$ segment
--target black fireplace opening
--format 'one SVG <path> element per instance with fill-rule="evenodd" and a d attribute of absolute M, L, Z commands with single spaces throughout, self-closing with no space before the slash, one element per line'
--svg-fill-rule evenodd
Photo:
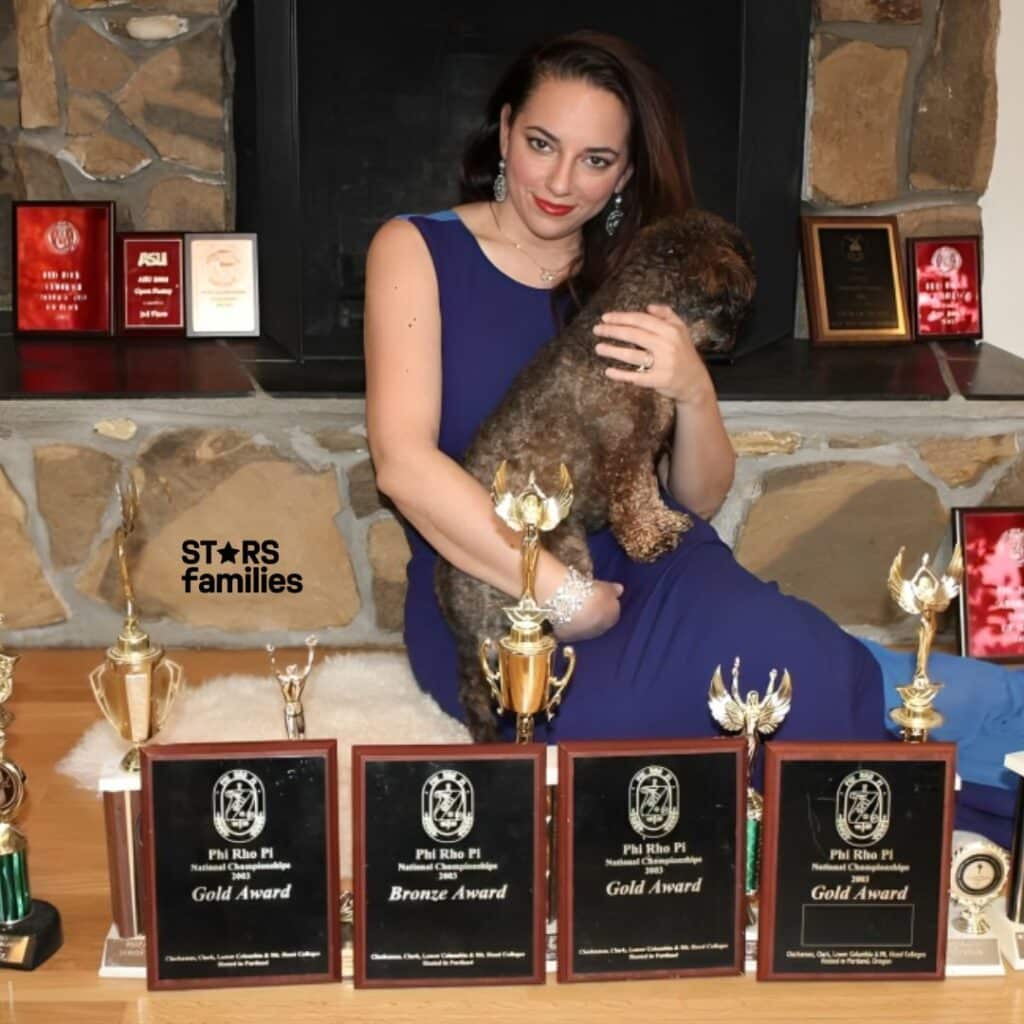
<path fill-rule="evenodd" d="M 636 44 L 669 80 L 682 109 L 698 203 L 739 224 L 751 240 L 759 268 L 756 308 L 732 355 L 735 360 L 792 334 L 795 301 L 811 0 L 692 0 L 676 5 L 626 5 L 606 2 L 496 5 L 444 2 L 421 6 L 408 18 L 390 5 L 350 5 L 331 0 L 239 0 L 231 22 L 236 73 L 233 103 L 237 228 L 258 233 L 263 331 L 267 339 L 299 361 L 331 360 L 331 379 L 345 392 L 363 391 L 362 322 L 365 253 L 375 230 L 392 215 L 443 210 L 456 202 L 461 149 L 500 73 L 516 53 L 542 35 L 586 27 L 617 34 Z"/>

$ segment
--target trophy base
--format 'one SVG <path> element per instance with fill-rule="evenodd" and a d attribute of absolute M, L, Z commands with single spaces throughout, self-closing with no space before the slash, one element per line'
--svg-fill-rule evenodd
<path fill-rule="evenodd" d="M 947 978 L 963 977 L 1000 976 L 1006 974 L 1000 953 L 999 939 L 991 928 L 983 934 L 977 935 L 966 934 L 958 923 L 959 912 L 955 907 L 951 907 L 947 941 L 946 967 L 945 972 Z"/>
<path fill-rule="evenodd" d="M 1002 911 L 990 912 L 989 916 L 1002 954 L 1011 969 L 1019 971 L 1024 969 L 1024 923 L 1013 922 Z"/>
<path fill-rule="evenodd" d="M 0 967 L 4 967 L 22 970 L 33 970 L 47 960 L 61 947 L 63 940 L 60 915 L 52 904 L 41 900 L 33 900 L 30 914 L 20 921 L 9 925 L 0 925 Z"/>
<path fill-rule="evenodd" d="M 98 973 L 100 977 L 146 979 L 146 939 L 144 935 L 121 937 L 116 924 L 111 925 L 104 942 L 100 967 Z"/>

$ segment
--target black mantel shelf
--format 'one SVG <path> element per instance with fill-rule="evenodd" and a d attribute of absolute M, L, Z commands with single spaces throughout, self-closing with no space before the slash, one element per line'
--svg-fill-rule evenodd
<path fill-rule="evenodd" d="M 362 389 L 362 361 L 322 359 L 297 362 L 268 339 L 31 339 L 0 335 L 0 399 L 185 397 L 206 398 L 265 394 L 275 397 L 359 397 Z M 969 399 L 1006 400 L 1024 399 L 1024 359 L 983 342 L 922 343 L 888 347 L 815 348 L 805 340 L 786 339 L 755 351 L 734 363 L 715 364 L 710 368 L 721 401 L 787 401 L 944 400 L 957 394 Z"/>

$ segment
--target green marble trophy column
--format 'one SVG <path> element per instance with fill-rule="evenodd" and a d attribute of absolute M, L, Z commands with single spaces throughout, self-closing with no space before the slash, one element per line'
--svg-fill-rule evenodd
<path fill-rule="evenodd" d="M 27 840 L 14 822 L 25 797 L 26 777 L 22 769 L 6 756 L 7 729 L 15 717 L 5 706 L 13 691 L 13 673 L 18 657 L 5 653 L 0 647 L 0 966 L 26 970 L 33 970 L 59 949 L 63 940 L 59 914 L 54 906 L 44 901 L 33 899 L 30 892 L 27 862 Z"/>

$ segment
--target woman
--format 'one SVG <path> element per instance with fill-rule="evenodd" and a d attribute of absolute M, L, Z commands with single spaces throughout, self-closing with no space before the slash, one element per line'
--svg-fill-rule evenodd
<path fill-rule="evenodd" d="M 666 85 L 626 42 L 582 31 L 534 46 L 512 65 L 491 97 L 483 127 L 465 151 L 461 204 L 444 213 L 391 220 L 376 234 L 368 253 L 366 299 L 367 424 L 379 487 L 404 514 L 411 543 L 404 638 L 418 683 L 457 718 L 455 647 L 432 590 L 437 555 L 515 598 L 520 590 L 519 538 L 496 519 L 487 489 L 461 469 L 458 459 L 517 373 L 618 264 L 635 230 L 658 216 L 684 211 L 693 201 L 682 131 Z M 559 639 L 575 643 L 579 667 L 562 708 L 542 739 L 690 736 L 717 732 L 705 702 L 714 666 L 742 658 L 741 687 L 764 689 L 771 668 L 787 666 L 794 680 L 793 708 L 777 735 L 789 739 L 879 739 L 885 737 L 885 709 L 899 702 L 891 688 L 910 679 L 910 658 L 857 642 L 808 603 L 787 596 L 741 569 L 707 522 L 731 486 L 735 461 L 709 375 L 683 324 L 668 307 L 652 306 L 645 312 L 609 312 L 595 332 L 595 350 L 609 359 L 608 376 L 627 387 L 655 388 L 676 403 L 674 442 L 665 477 L 666 500 L 690 511 L 695 523 L 676 551 L 651 565 L 632 563 L 606 530 L 590 537 L 595 580 L 579 580 L 547 551 L 539 557 L 537 599 L 567 609 L 555 626 Z M 1002 783 L 986 740 L 981 743 L 980 782 Z"/>

